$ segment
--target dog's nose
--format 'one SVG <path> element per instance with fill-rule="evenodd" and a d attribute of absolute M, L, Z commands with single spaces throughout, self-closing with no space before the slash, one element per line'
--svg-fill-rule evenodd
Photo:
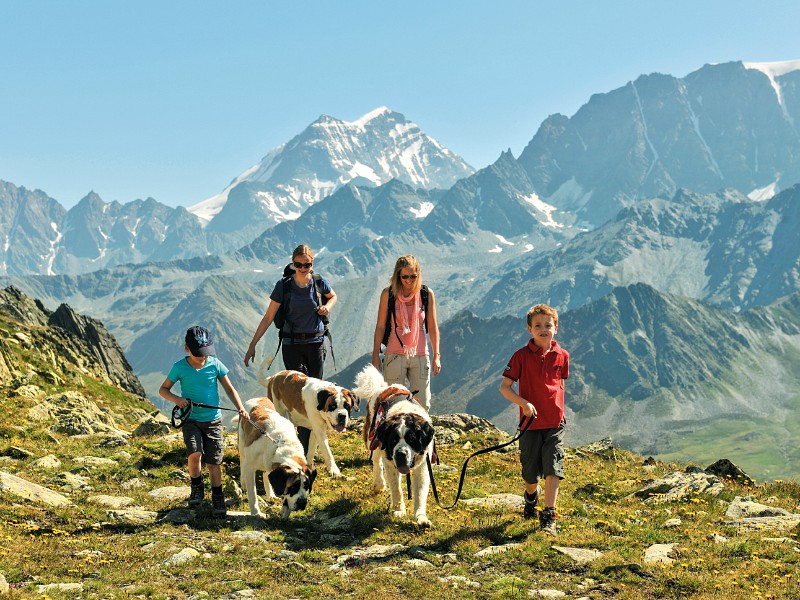
<path fill-rule="evenodd" d="M 347 420 L 347 415 L 342 413 L 337 416 L 337 422 L 342 425 L 346 424 Z"/>
<path fill-rule="evenodd" d="M 299 510 L 303 510 L 306 508 L 307 504 L 307 499 L 305 498 L 299 498 L 296 502 L 296 509 Z"/>
<path fill-rule="evenodd" d="M 396 465 L 401 466 L 408 466 L 408 455 L 404 452 L 397 452 L 394 457 L 394 461 Z"/>

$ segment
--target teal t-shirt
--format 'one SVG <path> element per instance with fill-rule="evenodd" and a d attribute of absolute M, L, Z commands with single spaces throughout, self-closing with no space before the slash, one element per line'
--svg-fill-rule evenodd
<path fill-rule="evenodd" d="M 168 375 L 169 380 L 176 383 L 180 382 L 180 395 L 193 401 L 220 407 L 220 402 L 217 381 L 228 374 L 229 369 L 214 356 L 208 356 L 202 369 L 194 369 L 185 358 L 174 363 Z M 210 422 L 221 418 L 221 410 L 205 408 L 194 406 L 190 418 L 199 422 Z"/>

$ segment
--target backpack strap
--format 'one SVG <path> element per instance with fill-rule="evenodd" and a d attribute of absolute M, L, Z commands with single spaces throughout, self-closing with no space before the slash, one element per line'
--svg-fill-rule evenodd
<path fill-rule="evenodd" d="M 289 319 L 290 304 L 292 293 L 292 280 L 293 276 L 287 276 L 282 279 L 282 303 L 284 314 L 284 322 L 279 332 L 279 348 L 283 337 L 291 337 L 293 344 L 294 342 L 294 330 Z M 283 327 L 288 325 L 290 336 L 284 336 L 283 331 Z"/>
<path fill-rule="evenodd" d="M 326 303 L 320 291 L 322 277 L 320 274 L 312 272 L 312 284 L 314 287 L 314 291 L 317 301 L 318 307 L 322 306 Z M 332 337 L 329 326 L 329 317 L 326 315 L 319 315 L 320 319 L 324 326 L 323 335 L 328 338 L 335 370 L 336 369 L 335 356 L 333 346 Z"/>

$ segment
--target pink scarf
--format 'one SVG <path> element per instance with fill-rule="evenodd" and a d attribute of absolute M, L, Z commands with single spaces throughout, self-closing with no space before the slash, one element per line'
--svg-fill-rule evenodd
<path fill-rule="evenodd" d="M 419 320 L 419 316 L 421 304 L 421 298 L 419 293 L 416 293 L 412 296 L 408 296 L 398 295 L 395 305 L 396 317 L 398 321 L 398 326 L 404 346 L 406 356 L 410 358 L 416 356 L 420 325 Z M 413 304 L 410 307 L 407 303 L 413 300 Z"/>

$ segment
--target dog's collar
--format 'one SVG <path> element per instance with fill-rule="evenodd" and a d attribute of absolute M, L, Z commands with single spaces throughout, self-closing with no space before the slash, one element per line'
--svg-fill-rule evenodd
<path fill-rule="evenodd" d="M 369 447 L 370 451 L 374 451 L 380 444 L 379 440 L 376 437 L 377 430 L 381 423 L 385 420 L 386 416 L 392 407 L 401 402 L 407 401 L 422 406 L 414 397 L 413 393 L 407 391 L 400 391 L 379 401 L 376 406 L 375 414 L 373 418 L 373 422 L 368 435 Z"/>
<path fill-rule="evenodd" d="M 397 404 L 404 401 L 408 401 L 419 405 L 419 403 L 416 399 L 411 392 L 406 393 L 404 392 L 400 392 L 382 401 L 380 404 L 384 406 L 386 414 L 391 408 Z"/>

